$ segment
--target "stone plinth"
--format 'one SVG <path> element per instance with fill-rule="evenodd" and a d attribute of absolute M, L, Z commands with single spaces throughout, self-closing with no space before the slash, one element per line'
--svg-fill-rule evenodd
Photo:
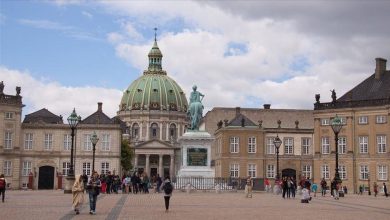
<path fill-rule="evenodd" d="M 67 194 L 73 193 L 72 192 L 72 188 L 75 181 L 75 176 L 67 176 L 65 179 L 64 193 Z"/>

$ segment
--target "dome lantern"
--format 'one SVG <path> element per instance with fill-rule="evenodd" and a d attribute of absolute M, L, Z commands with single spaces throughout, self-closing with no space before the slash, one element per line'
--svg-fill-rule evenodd
<path fill-rule="evenodd" d="M 149 61 L 148 71 L 147 71 L 143 74 L 148 74 L 146 73 L 153 74 L 163 74 L 162 67 L 162 58 L 163 56 L 158 46 L 157 41 L 157 33 L 156 35 L 157 28 L 154 28 L 155 32 L 155 37 L 153 46 L 150 51 L 148 55 Z"/>

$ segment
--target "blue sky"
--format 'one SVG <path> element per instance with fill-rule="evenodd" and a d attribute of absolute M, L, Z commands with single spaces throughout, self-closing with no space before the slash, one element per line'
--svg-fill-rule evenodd
<path fill-rule="evenodd" d="M 151 47 L 154 37 L 153 27 L 158 27 L 158 43 L 163 54 L 163 67 L 188 95 L 193 84 L 197 84 L 200 91 L 206 95 L 204 100 L 207 110 L 216 107 L 245 107 L 262 108 L 263 103 L 271 104 L 271 108 L 286 108 L 313 109 L 314 95 L 320 92 L 322 101 L 330 101 L 329 90 L 335 89 L 340 96 L 374 72 L 376 57 L 390 58 L 389 23 L 390 2 L 376 1 L 370 4 L 360 1 L 343 1 L 339 2 L 313 1 L 274 2 L 270 1 L 245 1 L 240 3 L 233 1 L 94 1 L 87 0 L 16 1 L 0 1 L 0 81 L 4 81 L 6 93 L 13 94 L 15 86 L 22 86 L 22 93 L 26 107 L 23 112 L 27 114 L 45 107 L 57 114 L 67 115 L 74 106 L 84 118 L 96 110 L 96 103 L 102 101 L 107 115 L 115 116 L 123 92 L 147 67 L 147 54 Z"/>

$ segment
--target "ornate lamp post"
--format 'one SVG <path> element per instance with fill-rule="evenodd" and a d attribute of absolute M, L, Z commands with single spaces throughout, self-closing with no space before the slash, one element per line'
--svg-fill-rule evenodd
<path fill-rule="evenodd" d="M 338 184 L 342 182 L 339 175 L 338 157 L 338 135 L 341 130 L 342 126 L 343 126 L 340 118 L 336 115 L 336 117 L 332 120 L 331 125 L 333 131 L 335 135 L 335 158 L 336 162 L 335 175 L 334 179 L 336 182 Z"/>
<path fill-rule="evenodd" d="M 368 173 L 368 195 L 371 195 L 370 184 L 370 173 Z"/>
<path fill-rule="evenodd" d="M 281 139 L 278 136 L 278 134 L 276 138 L 275 138 L 274 142 L 273 142 L 276 149 L 277 161 L 277 170 L 276 179 L 279 183 L 280 178 L 279 171 L 279 149 L 282 143 Z"/>
<path fill-rule="evenodd" d="M 73 185 L 75 179 L 74 164 L 74 141 L 75 131 L 77 127 L 79 121 L 81 121 L 81 117 L 76 115 L 75 108 L 67 120 L 71 129 L 71 148 L 70 165 L 68 175 L 66 179 L 68 181 L 66 181 L 64 193 L 72 193 L 71 189 Z"/>
<path fill-rule="evenodd" d="M 96 145 L 99 140 L 99 138 L 97 136 L 95 130 L 94 133 L 90 139 L 92 143 L 93 147 L 93 157 L 92 170 L 92 174 L 95 170 L 95 155 Z"/>

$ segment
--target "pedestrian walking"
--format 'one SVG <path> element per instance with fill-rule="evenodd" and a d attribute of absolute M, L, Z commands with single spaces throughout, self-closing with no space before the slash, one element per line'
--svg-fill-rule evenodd
<path fill-rule="evenodd" d="M 98 177 L 98 176 L 97 172 L 94 172 L 91 177 L 87 184 L 87 189 L 89 194 L 90 210 L 89 214 L 96 214 L 96 209 L 97 197 L 99 194 L 101 183 Z"/>
<path fill-rule="evenodd" d="M 169 176 L 165 177 L 165 179 L 163 185 L 162 183 L 161 189 L 162 189 L 164 193 L 164 197 L 166 212 L 168 212 L 169 208 L 170 197 L 172 196 L 173 189 L 174 189 L 173 185 L 170 180 Z"/>
<path fill-rule="evenodd" d="M 373 186 L 374 192 L 374 196 L 376 197 L 378 193 L 378 186 L 376 182 L 375 181 Z"/>
<path fill-rule="evenodd" d="M 383 184 L 383 188 L 385 196 L 388 197 L 387 187 L 384 181 Z"/>
<path fill-rule="evenodd" d="M 5 200 L 6 181 L 3 173 L 2 175 L 1 173 L 0 178 L 0 193 L 2 197 L 1 197 L 2 199 L 3 204 Z"/>
<path fill-rule="evenodd" d="M 246 198 L 252 198 L 252 193 L 253 181 L 251 177 L 249 175 L 248 178 L 246 180 L 245 190 L 245 194 Z"/>
<path fill-rule="evenodd" d="M 73 186 L 72 189 L 72 195 L 73 197 L 72 206 L 76 214 L 78 215 L 81 208 L 82 204 L 84 201 L 84 191 L 83 176 L 81 175 L 77 175 Z"/>
<path fill-rule="evenodd" d="M 271 187 L 270 182 L 268 178 L 266 178 L 264 182 L 265 186 L 265 190 L 267 193 L 270 192 Z"/>
<path fill-rule="evenodd" d="M 321 183 L 321 190 L 322 196 L 325 196 L 326 194 L 327 187 L 327 183 L 325 179 L 324 178 L 322 179 L 320 185 Z"/>
<path fill-rule="evenodd" d="M 314 192 L 314 197 L 316 197 L 317 187 L 318 187 L 316 183 L 313 183 L 311 187 L 312 189 L 313 194 Z"/>

